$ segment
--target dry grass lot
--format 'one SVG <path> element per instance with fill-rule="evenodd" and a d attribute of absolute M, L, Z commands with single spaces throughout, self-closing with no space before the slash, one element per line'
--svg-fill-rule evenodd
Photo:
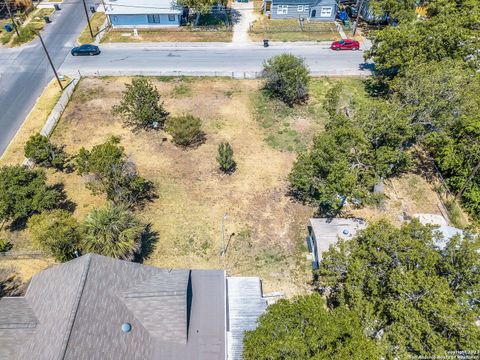
<path fill-rule="evenodd" d="M 101 43 L 124 42 L 231 42 L 233 34 L 231 30 L 227 29 L 213 30 L 192 29 L 184 27 L 180 27 L 182 28 L 170 29 L 146 30 L 138 29 L 138 37 L 133 36 L 133 30 L 131 29 L 110 30 L 102 39 Z"/>
<path fill-rule="evenodd" d="M 122 144 L 142 175 L 155 183 L 159 197 L 137 214 L 157 235 L 157 241 L 145 263 L 163 267 L 204 268 L 222 268 L 221 218 L 228 213 L 225 223 L 225 239 L 227 246 L 225 265 L 230 275 L 255 275 L 264 279 L 264 291 L 283 291 L 290 296 L 308 291 L 311 272 L 305 240 L 307 219 L 314 214 L 315 209 L 295 202 L 287 195 L 288 189 L 286 178 L 298 151 L 309 144 L 315 132 L 322 131 L 326 116 L 322 103 L 325 93 L 334 83 L 341 81 L 356 91 L 357 101 L 365 99 L 361 79 L 316 78 L 311 85 L 311 96 L 308 105 L 291 109 L 269 99 L 259 91 L 260 81 L 213 78 L 164 78 L 152 79 L 159 90 L 167 108 L 172 114 L 191 113 L 202 119 L 207 142 L 195 148 L 184 150 L 175 146 L 164 132 L 142 132 L 135 134 L 123 127 L 121 120 L 111 115 L 111 107 L 118 102 L 129 78 L 85 78 L 79 84 L 52 137 L 54 142 L 66 145 L 66 151 L 74 155 L 82 146 L 89 148 L 104 141 L 111 135 L 120 136 Z M 410 174 L 387 183 L 387 199 L 383 207 L 351 211 L 350 215 L 363 216 L 368 220 L 384 216 L 397 222 L 404 209 L 410 214 L 417 212 L 436 212 L 436 196 L 430 184 L 421 175 Z M 80 220 L 94 207 L 102 206 L 105 202 L 104 197 L 92 195 L 85 187 L 84 180 L 75 173 L 67 174 L 48 170 L 50 183 L 62 182 L 70 199 L 77 204 L 75 214 Z M 40 118 L 30 117 L 0 163 L 5 164 L 20 162 L 23 157 L 23 145 L 28 135 L 40 127 Z M 218 144 L 223 141 L 230 141 L 238 165 L 235 174 L 225 176 L 218 171 L 215 157 Z M 52 261 L 0 260 L 0 266 L 16 264 L 23 278 L 50 265 Z M 14 250 L 28 250 L 30 245 L 25 231 L 5 232 L 1 235 L 14 243 Z"/>
<path fill-rule="evenodd" d="M 313 21 L 305 21 L 302 28 L 297 19 L 280 19 L 272 20 L 263 15 L 254 21 L 249 32 L 249 35 L 252 41 L 260 41 L 264 39 L 268 39 L 272 41 L 330 41 L 339 40 L 340 36 L 333 22 L 329 23 Z"/>

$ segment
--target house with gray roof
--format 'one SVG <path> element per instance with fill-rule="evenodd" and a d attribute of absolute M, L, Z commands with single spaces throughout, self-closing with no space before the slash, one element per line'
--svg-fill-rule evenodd
<path fill-rule="evenodd" d="M 120 359 L 137 360 L 241 359 L 243 331 L 255 328 L 257 317 L 266 310 L 266 301 L 262 298 L 261 281 L 257 278 L 229 278 L 223 270 L 162 269 L 92 254 L 88 254 L 71 261 L 42 271 L 33 277 L 24 296 L 20 297 L 8 297 L 0 299 L 0 359 L 45 360 L 75 359 L 96 360 Z M 228 339 L 236 340 L 228 344 Z"/>
<path fill-rule="evenodd" d="M 337 7 L 338 5 L 336 0 L 263 0 L 262 8 L 264 13 L 269 14 L 271 19 L 300 19 L 316 21 L 334 21 L 336 17 Z"/>

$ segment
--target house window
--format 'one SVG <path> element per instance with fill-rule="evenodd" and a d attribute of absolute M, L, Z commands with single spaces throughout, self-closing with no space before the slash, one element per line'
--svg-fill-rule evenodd
<path fill-rule="evenodd" d="M 307 13 L 309 12 L 309 7 L 310 6 L 306 5 L 304 7 L 304 12 L 308 12 Z"/>
<path fill-rule="evenodd" d="M 168 15 L 168 20 L 172 22 L 173 21 L 175 21 L 175 15 Z"/>
<path fill-rule="evenodd" d="M 302 5 L 298 5 L 297 11 L 299 12 L 303 12 L 304 10 L 304 6 Z"/>
<path fill-rule="evenodd" d="M 277 14 L 288 14 L 288 5 L 278 5 L 277 12 Z"/>
<path fill-rule="evenodd" d="M 322 7 L 320 13 L 320 17 L 331 17 L 333 9 L 332 7 Z"/>
<path fill-rule="evenodd" d="M 156 14 L 158 15 L 147 15 L 148 21 L 148 23 L 160 23 L 160 15 Z"/>

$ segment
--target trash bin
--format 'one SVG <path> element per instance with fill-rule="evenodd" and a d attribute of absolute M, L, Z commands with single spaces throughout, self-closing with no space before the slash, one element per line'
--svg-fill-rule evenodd
<path fill-rule="evenodd" d="M 45 23 L 51 23 L 50 17 L 49 16 L 45 16 L 44 19 Z"/>
<path fill-rule="evenodd" d="M 96 10 L 94 6 L 90 6 L 90 10 L 92 14 L 96 12 Z"/>
<path fill-rule="evenodd" d="M 6 32 L 11 32 L 13 29 L 11 24 L 7 24 L 5 25 L 4 26 Z"/>
<path fill-rule="evenodd" d="M 265 48 L 269 47 L 269 40 L 268 39 L 264 39 L 263 41 L 263 45 Z"/>
<path fill-rule="evenodd" d="M 59 4 L 58 4 L 54 4 L 54 7 L 56 11 L 62 10 L 61 9 Z"/>

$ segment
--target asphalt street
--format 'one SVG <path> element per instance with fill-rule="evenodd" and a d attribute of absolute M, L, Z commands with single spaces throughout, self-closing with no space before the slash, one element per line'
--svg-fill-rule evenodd
<path fill-rule="evenodd" d="M 53 74 L 39 40 L 37 39 L 19 49 L 12 49 L 0 48 L 0 153 L 1 155 L 31 110 L 36 100 L 53 76 Z M 53 22 L 47 25 L 42 34 L 55 66 L 59 67 L 64 61 L 70 49 L 74 46 L 76 38 L 86 24 L 83 6 L 81 0 L 73 0 L 62 5 L 62 9 L 54 14 L 52 18 Z"/>
<path fill-rule="evenodd" d="M 219 43 L 207 46 L 178 46 L 154 44 L 130 44 L 110 44 L 101 46 L 102 53 L 97 56 L 75 57 L 68 55 L 61 69 L 62 74 L 77 75 L 79 71 L 82 75 L 176 75 L 213 75 L 243 77 L 253 77 L 261 71 L 263 60 L 282 53 L 291 53 L 304 58 L 313 75 L 370 75 L 370 70 L 364 68 L 363 51 L 333 51 L 329 49 L 327 44 L 306 44 L 286 45 L 281 43 L 265 48 L 259 44 L 240 47 Z"/>

